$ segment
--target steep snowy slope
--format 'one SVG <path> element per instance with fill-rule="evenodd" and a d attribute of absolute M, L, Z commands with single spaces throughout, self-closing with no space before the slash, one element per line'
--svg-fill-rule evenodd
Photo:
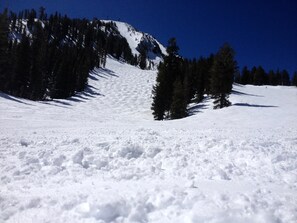
<path fill-rule="evenodd" d="M 150 109 L 152 87 L 155 81 L 156 71 L 145 71 L 109 58 L 106 69 L 99 69 L 90 76 L 88 91 L 66 100 L 57 100 L 50 102 L 33 102 L 0 94 L 0 222 L 130 222 L 227 222 L 290 222 L 297 222 L 297 89 L 293 87 L 260 87 L 235 85 L 231 100 L 234 106 L 220 110 L 211 110 L 211 101 L 207 100 L 197 108 L 193 108 L 194 115 L 181 120 L 159 122 L 153 121 Z"/>
<path fill-rule="evenodd" d="M 148 59 L 153 62 L 154 66 L 154 68 L 156 68 L 162 59 L 162 55 L 166 55 L 166 48 L 153 37 L 149 34 L 136 30 L 135 28 L 128 24 L 123 22 L 107 20 L 103 20 L 103 22 L 111 22 L 115 23 L 121 36 L 123 36 L 127 41 L 131 49 L 133 55 L 139 55 L 141 46 L 145 48 L 147 52 Z"/>

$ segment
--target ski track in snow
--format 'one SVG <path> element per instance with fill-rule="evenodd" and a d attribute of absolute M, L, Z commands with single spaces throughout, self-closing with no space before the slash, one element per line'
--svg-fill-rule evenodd
<path fill-rule="evenodd" d="M 113 222 L 229 222 L 297 222 L 297 89 L 292 87 L 250 86 L 234 85 L 234 92 L 230 98 L 234 106 L 220 110 L 211 110 L 211 100 L 207 100 L 198 107 L 195 115 L 180 120 L 157 122 L 152 120 L 151 109 L 151 91 L 155 81 L 156 71 L 144 71 L 109 58 L 107 62 L 107 68 L 94 71 L 89 80 L 89 86 L 86 91 L 66 100 L 57 100 L 49 102 L 33 102 L 0 94 L 0 222 L 98 222 L 102 223 Z"/>

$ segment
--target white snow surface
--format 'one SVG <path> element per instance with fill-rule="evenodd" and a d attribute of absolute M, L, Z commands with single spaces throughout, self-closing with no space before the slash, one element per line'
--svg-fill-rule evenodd
<path fill-rule="evenodd" d="M 154 121 L 151 112 L 151 92 L 156 76 L 156 71 L 144 71 L 110 58 L 107 62 L 107 68 L 95 70 L 89 80 L 89 86 L 86 91 L 66 100 L 56 100 L 48 102 L 34 102 L 0 94 L 0 222 L 16 223 L 47 222 L 59 223 L 98 222 L 102 223 L 113 222 L 198 223 L 263 222 L 276 223 L 292 223 L 297 221 L 297 89 L 293 87 L 251 86 L 234 85 L 234 91 L 230 98 L 234 106 L 214 111 L 210 99 L 192 108 L 193 115 L 185 119 L 170 121 Z"/>

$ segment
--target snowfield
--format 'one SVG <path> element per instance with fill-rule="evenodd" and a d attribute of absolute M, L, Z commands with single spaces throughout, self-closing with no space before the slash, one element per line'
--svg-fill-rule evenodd
<path fill-rule="evenodd" d="M 48 102 L 34 102 L 9 96 L 1 93 L 0 102 L 0 222 L 19 223 L 44 222 L 63 223 L 94 222 L 105 223 L 110 222 L 121 223 L 145 222 L 164 223 L 219 223 L 246 222 L 293 223 L 297 221 L 297 87 L 249 86 L 234 85 L 234 91 L 230 98 L 234 106 L 219 110 L 213 110 L 211 100 L 207 99 L 201 104 L 192 108 L 193 115 L 182 120 L 166 121 L 154 121 L 150 109 L 152 100 L 151 92 L 156 76 L 156 71 L 144 71 L 137 68 L 109 58 L 105 69 L 98 69 L 91 74 L 87 91 L 65 100 L 56 100 Z"/>

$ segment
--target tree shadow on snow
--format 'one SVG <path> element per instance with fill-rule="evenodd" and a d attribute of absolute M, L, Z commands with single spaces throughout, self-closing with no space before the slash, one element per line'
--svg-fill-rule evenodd
<path fill-rule="evenodd" d="M 119 77 L 119 76 L 115 74 L 115 72 L 109 69 L 105 68 L 99 68 L 95 70 L 90 73 L 90 78 L 93 80 L 98 80 L 98 76 L 100 78 L 107 78 L 111 76 L 112 77 Z"/>
<path fill-rule="evenodd" d="M 200 110 L 204 110 L 209 108 L 209 105 L 208 107 L 207 102 L 211 99 L 207 98 L 205 99 L 201 102 L 197 104 L 195 104 L 189 107 L 187 111 L 188 112 L 188 116 L 191 116 L 196 114 L 200 112 L 202 111 Z"/>
<path fill-rule="evenodd" d="M 41 101 L 40 103 L 52 106 L 54 106 L 62 108 L 68 108 L 65 106 L 69 106 L 72 104 L 63 101 L 59 101 L 56 99 L 54 99 L 50 101 Z"/>
<path fill-rule="evenodd" d="M 265 96 L 259 95 L 251 94 L 240 92 L 241 91 L 232 90 L 232 94 L 239 95 L 243 95 L 257 97 L 263 97 Z"/>
<path fill-rule="evenodd" d="M 30 104 L 23 101 L 21 101 L 26 99 L 24 99 L 20 100 L 15 97 L 16 96 L 11 96 L 7 94 L 0 92 L 0 97 L 2 97 L 2 98 L 16 102 L 27 105 L 34 106 L 33 104 Z"/>
<path fill-rule="evenodd" d="M 279 106 L 269 105 L 259 105 L 255 104 L 241 103 L 236 103 L 234 104 L 233 105 L 233 106 L 237 106 L 248 107 L 265 108 L 275 108 Z"/>

